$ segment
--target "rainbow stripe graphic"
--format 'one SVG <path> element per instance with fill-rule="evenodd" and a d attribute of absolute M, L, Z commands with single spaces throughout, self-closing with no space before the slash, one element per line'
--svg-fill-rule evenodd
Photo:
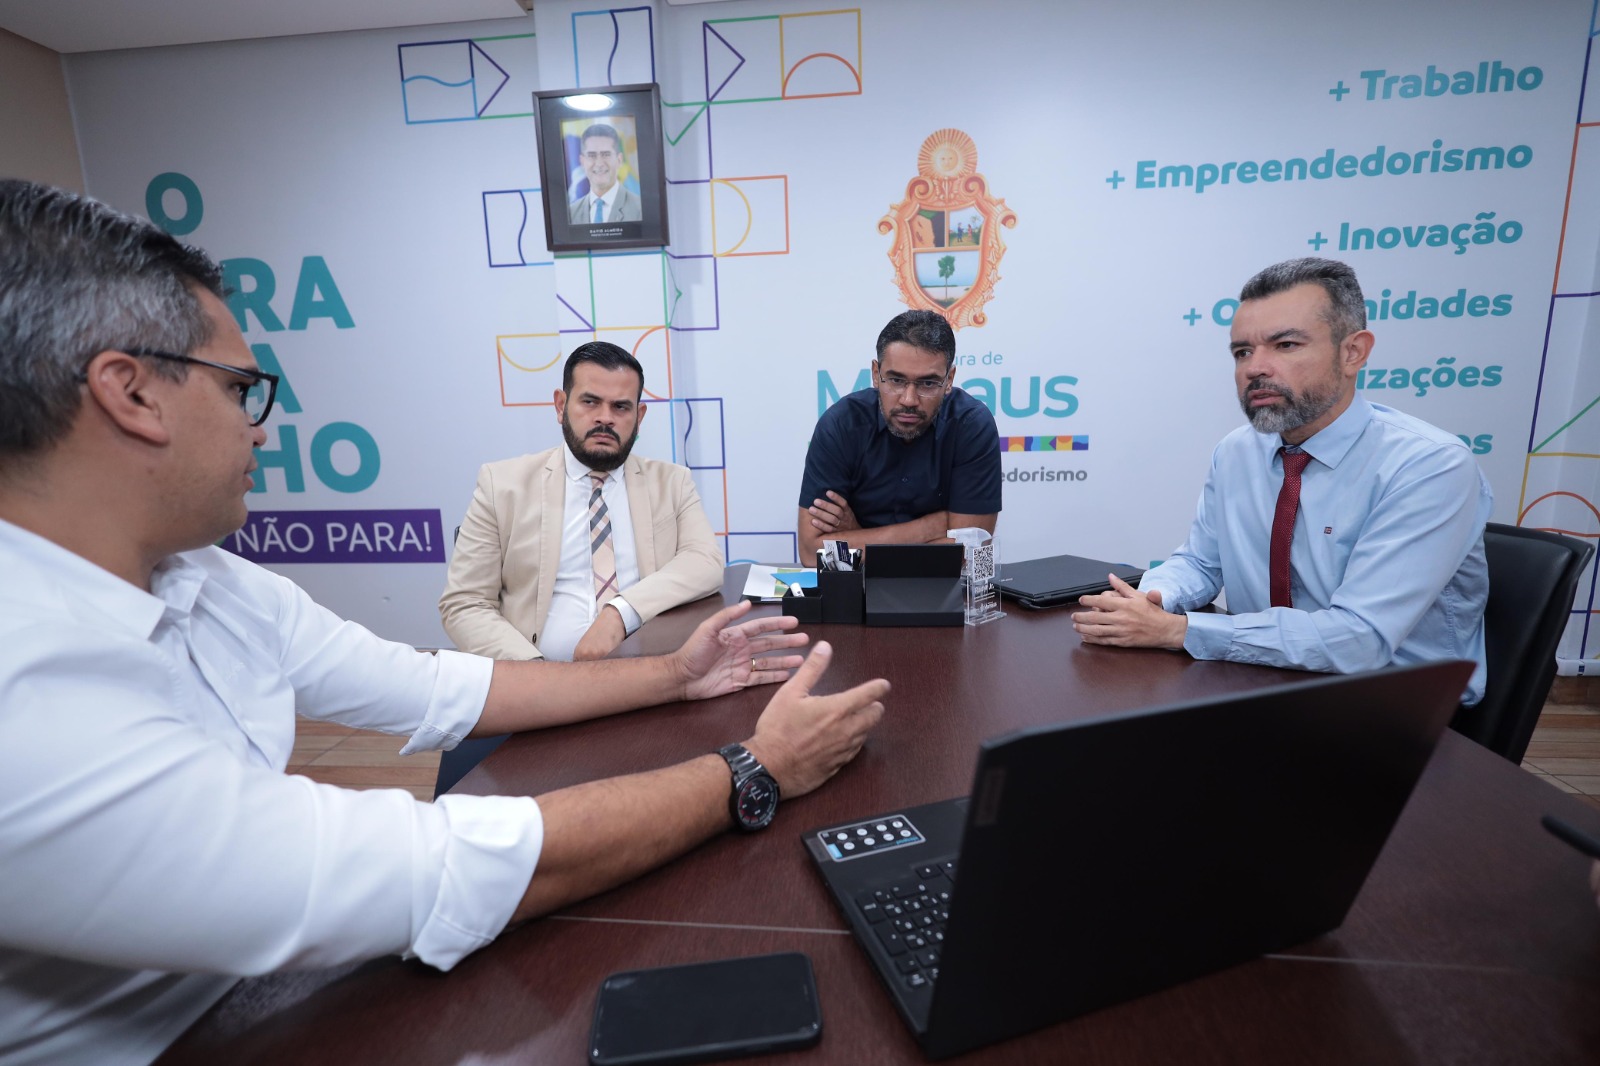
<path fill-rule="evenodd" d="M 1086 451 L 1089 447 L 1089 439 L 1087 435 L 1053 435 L 1049 436 L 999 436 L 1000 452 L 1040 452 L 1063 451 Z"/>

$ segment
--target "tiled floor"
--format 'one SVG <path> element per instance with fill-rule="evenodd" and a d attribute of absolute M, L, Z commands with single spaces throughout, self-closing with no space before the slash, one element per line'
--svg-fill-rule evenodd
<path fill-rule="evenodd" d="M 422 800 L 431 800 L 439 761 L 437 752 L 400 757 L 403 738 L 301 719 L 288 770 L 318 781 L 353 788 L 404 788 Z M 1547 703 L 1523 762 L 1523 768 L 1549 782 L 1553 787 L 1582 796 L 1588 802 L 1600 808 L 1600 699 L 1591 704 Z"/>
<path fill-rule="evenodd" d="M 1579 794 L 1591 804 L 1600 807 L 1600 706 L 1547 703 L 1522 764 L 1524 768 L 1564 791 Z"/>
<path fill-rule="evenodd" d="M 398 754 L 407 739 L 323 722 L 300 719 L 287 772 L 302 775 L 319 782 L 353 788 L 403 788 L 424 801 L 431 801 L 440 758 L 438 752 L 424 753 L 403 757 Z"/>

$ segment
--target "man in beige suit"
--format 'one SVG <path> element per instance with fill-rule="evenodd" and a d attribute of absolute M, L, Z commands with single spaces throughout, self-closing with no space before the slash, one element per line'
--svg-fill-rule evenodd
<path fill-rule="evenodd" d="M 457 538 L 440 607 L 444 628 L 460 649 L 499 659 L 589 660 L 607 656 L 628 635 L 661 612 L 719 589 L 724 562 L 688 470 L 678 465 L 629 455 L 646 410 L 641 403 L 644 370 L 624 349 L 606 342 L 589 342 L 569 355 L 554 402 L 566 444 L 540 453 L 487 464 L 481 468 L 472 501 Z"/>

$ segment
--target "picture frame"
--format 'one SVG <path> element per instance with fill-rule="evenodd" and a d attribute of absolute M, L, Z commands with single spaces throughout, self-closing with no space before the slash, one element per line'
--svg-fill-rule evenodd
<path fill-rule="evenodd" d="M 655 82 L 590 89 L 541 90 L 534 93 L 541 188 L 548 247 L 554 252 L 662 247 L 669 242 L 668 216 L 659 87 Z"/>

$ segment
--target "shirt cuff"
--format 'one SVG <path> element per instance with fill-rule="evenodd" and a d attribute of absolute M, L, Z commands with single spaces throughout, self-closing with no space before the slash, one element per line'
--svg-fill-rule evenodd
<path fill-rule="evenodd" d="M 620 595 L 608 600 L 606 606 L 612 606 L 616 608 L 624 623 L 625 629 L 625 636 L 631 636 L 642 626 L 642 619 L 639 613 Z"/>
<path fill-rule="evenodd" d="M 409 954 L 438 969 L 448 970 L 467 955 L 491 941 L 505 928 L 526 892 L 540 856 L 543 837 L 542 811 L 531 797 L 490 797 L 445 795 L 432 804 L 445 820 L 447 829 L 441 844 L 432 847 L 426 861 L 443 864 L 439 878 L 417 878 L 419 899 L 414 900 L 414 913 L 424 915 Z"/>
<path fill-rule="evenodd" d="M 1233 615 L 1209 612 L 1187 613 L 1187 629 L 1183 647 L 1194 659 L 1209 660 L 1221 660 L 1227 658 L 1227 652 L 1234 640 L 1235 627 Z"/>
<path fill-rule="evenodd" d="M 423 722 L 400 751 L 402 755 L 434 750 L 452 750 L 476 727 L 487 700 L 494 664 L 492 659 L 451 650 L 440 650 L 435 654 L 436 668 L 434 684 Z"/>

